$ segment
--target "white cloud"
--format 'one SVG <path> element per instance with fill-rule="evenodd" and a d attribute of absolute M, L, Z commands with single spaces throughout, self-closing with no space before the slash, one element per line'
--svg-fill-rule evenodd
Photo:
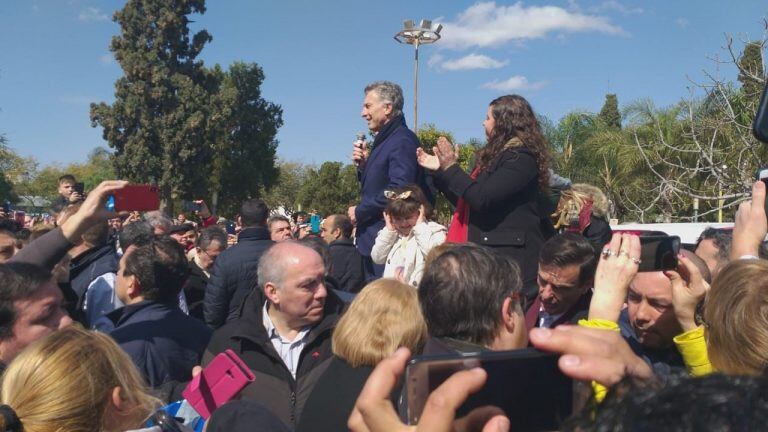
<path fill-rule="evenodd" d="M 457 59 L 444 61 L 439 65 L 442 69 L 451 71 L 481 69 L 498 69 L 508 64 L 508 61 L 500 61 L 485 55 L 477 54 L 471 54 Z"/>
<path fill-rule="evenodd" d="M 688 19 L 682 18 L 678 18 L 675 20 L 675 24 L 679 26 L 681 28 L 686 28 L 690 25 L 690 21 Z"/>
<path fill-rule="evenodd" d="M 588 15 L 554 6 L 524 6 L 521 1 L 510 6 L 497 5 L 493 2 L 478 2 L 459 14 L 455 22 L 446 22 L 442 33 L 443 39 L 440 44 L 446 48 L 461 49 L 475 47 L 497 46 L 510 41 L 542 38 L 553 32 L 598 32 L 613 35 L 627 35 L 623 29 L 611 23 L 607 17 Z"/>
<path fill-rule="evenodd" d="M 590 11 L 599 13 L 606 12 L 615 12 L 619 13 L 623 15 L 628 15 L 641 14 L 645 11 L 641 8 L 637 7 L 631 7 L 626 5 L 622 3 L 617 0 L 606 0 L 598 5 L 590 9 Z"/>
<path fill-rule="evenodd" d="M 85 22 L 108 21 L 110 17 L 99 9 L 94 7 L 88 7 L 82 10 L 81 10 L 78 16 L 78 20 Z"/>
<path fill-rule="evenodd" d="M 99 57 L 99 62 L 104 65 L 109 65 L 115 63 L 114 56 L 110 53 L 106 53 Z"/>
<path fill-rule="evenodd" d="M 429 67 L 436 67 L 440 65 L 445 59 L 446 58 L 442 55 L 438 53 L 431 55 L 427 63 Z"/>
<path fill-rule="evenodd" d="M 529 90 L 538 90 L 546 85 L 545 81 L 529 82 L 526 77 L 520 75 L 516 75 L 504 80 L 496 80 L 486 83 L 481 86 L 483 88 L 508 92 L 512 91 Z"/>

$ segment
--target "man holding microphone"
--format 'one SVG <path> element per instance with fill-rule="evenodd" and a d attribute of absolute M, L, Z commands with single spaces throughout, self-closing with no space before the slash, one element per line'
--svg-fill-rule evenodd
<path fill-rule="evenodd" d="M 369 130 L 376 135 L 369 150 L 364 141 L 359 135 L 353 146 L 352 159 L 358 170 L 358 178 L 361 184 L 361 200 L 359 204 L 349 208 L 348 215 L 356 227 L 356 247 L 363 257 L 366 279 L 370 280 L 380 277 L 383 272 L 383 265 L 377 265 L 372 262 L 370 255 L 377 234 L 384 226 L 383 213 L 387 200 L 384 196 L 384 191 L 412 184 L 418 184 L 431 201 L 432 195 L 426 185 L 423 171 L 416 161 L 416 150 L 419 146 L 418 137 L 407 127 L 402 111 L 404 102 L 401 86 L 387 81 L 379 81 L 366 85 L 364 102 L 361 115 L 367 122 Z"/>

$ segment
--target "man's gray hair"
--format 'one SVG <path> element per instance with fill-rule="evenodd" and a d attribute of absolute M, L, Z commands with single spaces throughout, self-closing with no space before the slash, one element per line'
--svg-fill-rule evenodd
<path fill-rule="evenodd" d="M 161 211 L 157 210 L 155 211 L 151 211 L 144 213 L 143 218 L 148 223 L 154 228 L 160 227 L 163 231 L 168 232 L 173 225 L 173 221 L 166 215 Z"/>
<path fill-rule="evenodd" d="M 364 92 L 366 94 L 371 91 L 375 91 L 379 98 L 383 101 L 391 104 L 393 109 L 392 116 L 395 117 L 403 114 L 402 113 L 404 102 L 403 93 L 401 87 L 395 83 L 387 81 L 376 81 L 366 86 Z"/>

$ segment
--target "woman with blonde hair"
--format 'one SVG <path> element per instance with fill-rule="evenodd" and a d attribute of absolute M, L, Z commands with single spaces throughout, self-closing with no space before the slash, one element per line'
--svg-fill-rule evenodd
<path fill-rule="evenodd" d="M 332 338 L 332 346 L 334 357 L 312 391 L 298 423 L 297 431 L 330 431 L 347 430 L 347 421 L 357 398 L 373 368 L 400 347 L 407 347 L 414 353 L 420 353 L 426 340 L 427 330 L 419 307 L 416 289 L 397 280 L 384 278 L 370 283 L 358 294 L 336 326 Z"/>
<path fill-rule="evenodd" d="M 78 326 L 71 326 L 51 334 L 29 346 L 10 364 L 3 376 L 0 394 L 2 401 L 0 408 L 0 430 L 7 431 L 40 432 L 96 432 L 123 431 L 140 428 L 160 405 L 159 401 L 149 395 L 141 377 L 130 359 L 108 335 L 85 330 Z"/>
<path fill-rule="evenodd" d="M 703 320 L 705 324 L 705 334 L 709 359 L 714 369 L 725 374 L 738 375 L 762 375 L 768 365 L 768 260 L 744 259 L 732 262 L 723 268 L 714 281 L 704 303 Z"/>

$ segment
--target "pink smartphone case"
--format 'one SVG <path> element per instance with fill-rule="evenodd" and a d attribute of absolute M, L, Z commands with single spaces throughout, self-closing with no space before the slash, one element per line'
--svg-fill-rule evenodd
<path fill-rule="evenodd" d="M 182 393 L 184 397 L 195 410 L 206 420 L 210 417 L 211 413 L 219 407 L 232 399 L 249 383 L 255 381 L 255 377 L 250 368 L 230 349 L 217 355 L 202 372 L 191 381 Z"/>

